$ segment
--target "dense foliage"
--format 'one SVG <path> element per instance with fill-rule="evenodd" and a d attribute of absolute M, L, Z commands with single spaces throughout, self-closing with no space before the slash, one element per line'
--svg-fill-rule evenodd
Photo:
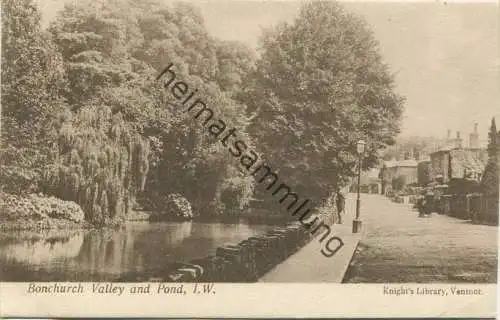
<path fill-rule="evenodd" d="M 316 199 L 326 199 L 330 190 L 344 185 L 354 173 L 357 161 L 356 144 L 359 139 L 366 140 L 367 146 L 363 163 L 365 169 L 371 167 L 376 163 L 379 149 L 393 143 L 399 127 L 403 99 L 393 92 L 393 78 L 380 56 L 377 43 L 368 27 L 360 18 L 345 11 L 340 4 L 333 2 L 313 2 L 303 6 L 294 22 L 281 24 L 265 33 L 262 38 L 262 53 L 255 72 L 248 77 L 248 85 L 243 96 L 250 113 L 256 114 L 250 126 L 251 134 L 258 139 L 260 149 L 274 168 L 303 194 L 307 194 Z"/>
<path fill-rule="evenodd" d="M 194 6 L 184 3 L 167 5 L 151 0 L 80 1 L 66 5 L 45 31 L 40 26 L 40 15 L 33 0 L 4 0 L 2 4 L 2 53 L 1 186 L 5 192 L 20 194 L 40 192 L 78 203 L 85 213 L 85 219 L 99 225 L 120 221 L 128 216 L 136 205 L 151 205 L 160 212 L 175 197 L 196 216 L 243 210 L 254 196 L 254 180 L 244 174 L 223 146 L 204 132 L 203 128 L 179 110 L 176 98 L 154 77 L 172 62 L 177 75 L 208 104 L 217 116 L 236 129 L 240 138 L 264 155 L 272 166 L 309 195 L 323 199 L 349 179 L 355 167 L 355 144 L 359 138 L 369 143 L 363 166 L 369 167 L 375 163 L 378 150 L 393 142 L 402 112 L 402 99 L 393 92 L 393 79 L 379 55 L 376 42 L 368 29 L 360 19 L 347 13 L 336 3 L 316 3 L 304 5 L 295 23 L 280 25 L 262 35 L 262 57 L 240 43 L 215 39 L 207 33 L 201 14 Z"/>
<path fill-rule="evenodd" d="M 52 161 L 54 157 L 53 143 L 57 138 L 57 132 L 60 124 L 57 115 L 67 109 L 60 96 L 65 83 L 63 62 L 48 34 L 42 31 L 40 25 L 40 15 L 32 0 L 7 0 L 2 2 L 2 49 L 1 72 L 2 83 L 1 90 L 1 127 L 0 143 L 1 149 L 0 169 L 1 187 L 7 192 L 18 193 L 36 191 L 43 165 Z"/>
<path fill-rule="evenodd" d="M 497 131 L 495 120 L 495 117 L 492 120 L 488 137 L 489 137 L 487 151 L 488 149 L 488 161 L 482 178 L 481 185 L 484 193 L 488 196 L 492 196 L 497 197 L 499 194 L 499 189 L 500 171 L 499 167 L 500 149 L 500 131 Z"/>
<path fill-rule="evenodd" d="M 97 224 L 105 224 L 125 217 L 130 211 L 134 202 L 136 194 L 144 189 L 147 174 L 149 166 L 149 145 L 143 138 L 131 130 L 124 121 L 121 113 L 112 114 L 110 108 L 102 106 L 100 107 L 87 107 L 80 109 L 73 120 L 65 122 L 60 132 L 58 144 L 58 157 L 54 164 L 46 169 L 44 179 L 44 191 L 50 194 L 57 194 L 61 199 L 74 201 L 80 204 L 86 213 L 86 219 Z"/>
<path fill-rule="evenodd" d="M 241 44 L 217 40 L 207 34 L 200 14 L 194 7 L 181 3 L 169 7 L 150 1 L 111 1 L 96 5 L 89 2 L 67 5 L 49 27 L 50 34 L 41 30 L 38 10 L 30 0 L 21 3 L 5 1 L 5 11 L 2 64 L 2 98 L 4 102 L 3 119 L 2 180 L 10 192 L 32 192 L 41 190 L 78 203 L 84 208 L 87 219 L 96 223 L 103 223 L 126 216 L 137 200 L 162 199 L 170 193 L 181 193 L 199 210 L 204 208 L 211 212 L 228 207 L 239 207 L 248 201 L 251 181 L 237 176 L 227 158 L 216 153 L 220 146 L 214 145 L 193 122 L 169 104 L 174 99 L 164 93 L 162 87 L 153 82 L 154 76 L 170 62 L 174 63 L 181 78 L 199 91 L 200 95 L 223 117 L 244 133 L 247 124 L 244 107 L 230 98 L 241 90 L 243 77 L 252 68 L 254 54 Z M 19 79 L 25 79 L 26 85 L 15 87 Z M 237 194 L 236 201 L 227 197 L 228 192 Z M 39 105 L 31 107 L 29 101 L 36 101 Z M 20 160 L 25 153 L 26 165 Z M 33 139 L 34 132 L 40 140 Z"/>
<path fill-rule="evenodd" d="M 429 183 L 431 182 L 431 165 L 430 161 L 423 161 L 418 163 L 417 168 L 417 177 L 418 185 L 421 186 L 425 186 Z"/>
<path fill-rule="evenodd" d="M 9 220 L 30 219 L 41 220 L 49 218 L 54 218 L 63 219 L 76 222 L 82 222 L 84 219 L 84 213 L 79 205 L 71 201 L 64 201 L 53 196 L 49 197 L 41 195 L 33 194 L 26 196 L 22 196 L 0 193 L 0 220 Z"/>

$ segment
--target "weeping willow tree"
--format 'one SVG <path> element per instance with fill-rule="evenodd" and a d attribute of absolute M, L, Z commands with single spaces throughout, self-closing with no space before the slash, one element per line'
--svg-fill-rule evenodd
<path fill-rule="evenodd" d="M 95 224 L 107 224 L 122 220 L 130 211 L 135 200 L 137 193 L 143 190 L 149 168 L 148 156 L 149 152 L 149 143 L 131 129 L 124 120 L 121 113 L 112 114 L 111 109 L 105 106 L 88 106 L 81 109 L 72 119 L 65 122 L 60 130 L 57 144 L 58 154 L 55 164 L 51 165 L 44 176 L 45 188 L 47 193 L 56 195 L 62 199 L 74 201 L 80 205 L 85 213 L 85 219 Z"/>

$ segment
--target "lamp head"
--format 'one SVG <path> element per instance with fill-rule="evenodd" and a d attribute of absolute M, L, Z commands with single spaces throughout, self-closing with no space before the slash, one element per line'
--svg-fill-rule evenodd
<path fill-rule="evenodd" d="M 358 155 L 362 155 L 365 151 L 365 146 L 366 144 L 364 140 L 359 140 L 357 143 L 357 151 Z"/>

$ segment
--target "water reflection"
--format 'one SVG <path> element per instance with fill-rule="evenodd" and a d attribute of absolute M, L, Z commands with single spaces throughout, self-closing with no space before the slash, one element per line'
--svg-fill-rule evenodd
<path fill-rule="evenodd" d="M 0 281 L 87 281 L 113 280 L 128 272 L 147 273 L 159 270 L 169 262 L 184 261 L 213 254 L 217 247 L 229 243 L 235 243 L 271 228 L 273 226 L 256 225 L 188 222 L 130 222 L 125 227 L 118 230 L 105 229 L 101 230 L 59 231 L 52 231 L 40 234 L 13 232 L 0 235 Z"/>
<path fill-rule="evenodd" d="M 19 238 L 10 238 L 2 243 L 6 244 L 1 247 L 0 256 L 0 261 L 9 261 L 17 263 L 44 264 L 54 259 L 67 258 L 72 258 L 77 257 L 84 241 L 84 235 L 82 231 L 78 232 L 52 232 L 42 235 L 31 235 L 21 234 Z"/>

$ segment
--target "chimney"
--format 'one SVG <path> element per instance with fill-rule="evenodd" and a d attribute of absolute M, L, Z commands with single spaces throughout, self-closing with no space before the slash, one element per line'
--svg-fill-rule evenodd
<path fill-rule="evenodd" d="M 461 148 L 462 146 L 462 139 L 460 137 L 460 131 L 457 131 L 456 136 L 455 142 L 456 142 L 455 144 L 456 148 Z"/>
<path fill-rule="evenodd" d="M 451 130 L 448 129 L 447 134 L 447 141 L 450 141 L 451 137 Z"/>
<path fill-rule="evenodd" d="M 476 122 L 474 125 L 474 132 L 469 135 L 469 146 L 472 150 L 473 149 L 479 148 L 479 138 L 478 129 L 478 125 Z"/>

